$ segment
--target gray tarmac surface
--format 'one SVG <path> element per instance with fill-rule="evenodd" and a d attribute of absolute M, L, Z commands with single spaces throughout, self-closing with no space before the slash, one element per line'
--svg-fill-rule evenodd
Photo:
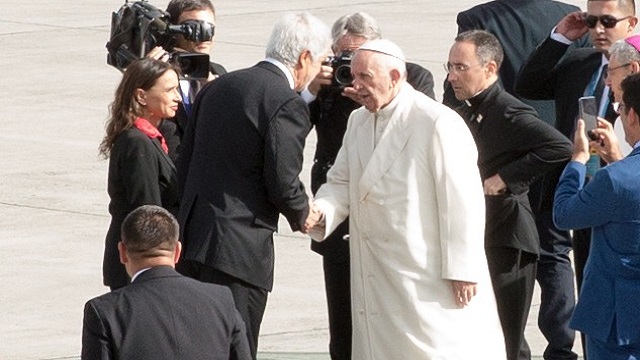
<path fill-rule="evenodd" d="M 0 245 L 0 359 L 78 359 L 80 348 L 83 304 L 87 299 L 108 291 L 101 283 L 101 266 L 104 238 L 109 222 L 106 187 L 107 161 L 99 157 L 97 147 L 103 135 L 104 122 L 120 73 L 105 63 L 106 50 L 104 46 L 109 36 L 110 14 L 123 4 L 123 0 L 3 0 L 0 4 L 0 66 L 3 71 L 0 91 Z M 435 75 L 437 98 L 441 98 L 444 73 L 442 66 L 456 32 L 456 13 L 480 2 L 467 0 L 441 1 L 358 0 L 347 2 L 332 0 L 317 1 L 287 0 L 258 1 L 240 0 L 217 0 L 216 44 L 211 58 L 232 70 L 250 66 L 262 59 L 264 46 L 276 18 L 286 11 L 308 10 L 330 24 L 341 15 L 363 10 L 377 18 L 383 30 L 383 36 L 396 42 L 403 48 L 409 60 L 423 65 Z M 320 257 L 309 250 L 309 239 L 298 233 L 291 233 L 286 222 L 281 222 L 281 232 L 276 238 L 276 279 L 265 316 L 259 346 L 260 360 L 327 360 L 327 325 Z M 527 333 L 535 357 L 541 358 L 545 342 L 537 329 L 536 318 L 539 300 L 536 296 Z M 306 150 L 306 164 L 302 177 L 307 185 L 315 138 L 311 133 Z M 151 0 L 152 4 L 164 9 L 167 0 Z M 567 1 L 582 7 L 587 1 Z"/>

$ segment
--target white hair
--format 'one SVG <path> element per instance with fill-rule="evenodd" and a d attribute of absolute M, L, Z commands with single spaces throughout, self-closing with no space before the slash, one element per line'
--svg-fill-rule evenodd
<path fill-rule="evenodd" d="M 611 57 L 613 57 L 620 63 L 626 64 L 633 61 L 640 62 L 640 52 L 634 47 L 623 39 L 617 41 L 611 45 L 608 51 Z"/>
<path fill-rule="evenodd" d="M 288 66 L 295 66 L 301 54 L 306 50 L 310 52 L 312 60 L 316 61 L 323 56 L 329 51 L 331 44 L 330 30 L 320 19 L 307 12 L 300 13 L 289 13 L 285 15 L 276 23 L 274 27 L 266 48 L 266 56 L 277 60 Z"/>

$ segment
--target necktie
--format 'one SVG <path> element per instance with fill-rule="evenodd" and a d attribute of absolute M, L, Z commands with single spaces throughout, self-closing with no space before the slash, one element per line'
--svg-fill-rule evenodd
<path fill-rule="evenodd" d="M 606 86 L 605 81 L 607 73 L 608 64 L 604 64 L 597 70 L 593 73 L 592 77 L 584 91 L 583 96 L 594 96 L 598 105 L 598 116 L 605 118 L 609 117 L 605 115 L 611 114 L 613 111 L 611 97 L 611 92 L 608 86 Z"/>
<path fill-rule="evenodd" d="M 596 99 L 599 104 L 601 103 L 602 97 L 605 87 L 605 80 L 608 66 L 606 63 L 602 68 L 601 72 L 600 73 L 596 84 L 595 87 L 593 95 Z"/>

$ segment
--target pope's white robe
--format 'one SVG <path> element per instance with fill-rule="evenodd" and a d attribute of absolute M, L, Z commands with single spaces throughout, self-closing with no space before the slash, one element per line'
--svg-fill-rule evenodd
<path fill-rule="evenodd" d="M 485 203 L 477 163 L 477 150 L 468 128 L 455 112 L 431 99 L 404 83 L 401 91 L 389 105 L 377 113 L 380 122 L 389 121 L 374 149 L 374 115 L 363 108 L 354 111 L 350 117 L 342 147 L 324 185 L 318 191 L 315 203 L 325 213 L 326 232 L 310 234 L 320 241 L 350 214 L 350 245 L 354 360 L 430 360 L 505 359 L 505 347 L 484 251 Z M 478 293 L 467 307 L 456 306 L 450 279 L 477 282 Z"/>

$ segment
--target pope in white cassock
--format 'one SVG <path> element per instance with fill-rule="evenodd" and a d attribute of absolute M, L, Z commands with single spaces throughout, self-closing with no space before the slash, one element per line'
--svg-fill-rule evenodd
<path fill-rule="evenodd" d="M 413 89 L 406 81 L 405 59 L 401 50 L 389 40 L 373 40 L 359 48 L 352 59 L 353 88 L 348 95 L 364 106 L 351 114 L 342 147 L 324 185 L 319 190 L 314 201 L 315 208 L 325 215 L 322 223 L 311 228 L 310 235 L 319 242 L 349 215 L 353 328 L 353 359 L 380 360 L 423 360 L 506 359 L 505 347 L 484 251 L 485 202 L 477 164 L 477 150 L 467 126 L 455 112 Z"/>

